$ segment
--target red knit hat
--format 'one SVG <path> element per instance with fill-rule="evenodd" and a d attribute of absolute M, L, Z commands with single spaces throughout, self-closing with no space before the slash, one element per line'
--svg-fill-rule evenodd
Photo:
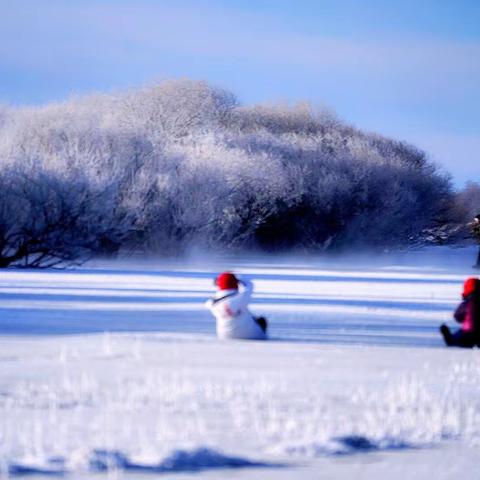
<path fill-rule="evenodd" d="M 219 274 L 215 280 L 215 283 L 220 290 L 234 289 L 238 289 L 238 280 L 234 274 L 230 272 L 224 272 L 220 274 Z"/>
<path fill-rule="evenodd" d="M 480 282 L 479 278 L 471 277 L 466 280 L 464 284 L 463 297 L 465 298 L 470 295 L 476 291 L 479 292 L 479 288 Z"/>

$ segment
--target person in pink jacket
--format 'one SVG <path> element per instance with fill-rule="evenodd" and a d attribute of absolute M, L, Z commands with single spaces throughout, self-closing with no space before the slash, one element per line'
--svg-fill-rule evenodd
<path fill-rule="evenodd" d="M 453 333 L 450 330 L 446 324 L 441 325 L 440 330 L 447 346 L 455 346 L 467 348 L 472 348 L 475 346 L 480 346 L 480 279 L 473 277 L 466 279 L 464 284 L 463 295 L 462 293 L 463 300 L 454 313 L 454 317 L 457 322 L 461 324 L 461 328 Z"/>
<path fill-rule="evenodd" d="M 218 289 L 214 295 L 206 304 L 216 319 L 216 326 L 217 336 L 222 339 L 244 339 L 265 340 L 267 337 L 267 322 L 263 317 L 255 318 L 249 310 L 248 306 L 253 290 L 253 284 L 249 280 L 237 278 L 232 272 L 224 272 L 217 276 L 215 280 L 215 284 Z"/>

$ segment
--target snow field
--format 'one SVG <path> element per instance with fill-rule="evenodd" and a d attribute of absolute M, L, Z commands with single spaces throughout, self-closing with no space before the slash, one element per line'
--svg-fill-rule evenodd
<path fill-rule="evenodd" d="M 23 474 L 64 473 L 83 479 L 93 472 L 110 471 L 120 475 L 203 471 L 202 478 L 217 478 L 214 469 L 246 467 L 245 475 L 266 479 L 264 468 L 274 468 L 273 477 L 298 478 L 298 468 L 338 468 L 348 479 L 353 471 L 361 472 L 386 473 L 382 462 L 391 462 L 401 479 L 425 450 L 423 461 L 432 464 L 420 478 L 429 478 L 441 451 L 465 468 L 472 463 L 480 446 L 480 360 L 477 350 L 467 351 L 443 348 L 437 332 L 438 323 L 449 319 L 467 270 L 443 265 L 430 268 L 415 263 L 408 257 L 412 264 L 350 268 L 283 264 L 259 264 L 247 259 L 238 269 L 255 280 L 257 294 L 252 310 L 270 317 L 272 342 L 219 342 L 214 336 L 214 323 L 202 306 L 211 289 L 211 278 L 223 265 L 182 268 L 105 269 L 99 266 L 74 272 L 9 271 L 2 275 L 0 324 L 0 469 L 2 478 Z M 337 459 L 368 454 L 379 462 L 362 465 L 339 465 Z M 456 252 L 461 260 L 472 252 Z M 444 467 L 439 478 L 452 473 Z"/>
<path fill-rule="evenodd" d="M 61 460 L 62 468 L 76 472 L 88 472 L 95 451 L 122 452 L 134 465 L 155 466 L 178 449 L 192 452 L 202 449 L 268 464 L 292 464 L 321 456 L 383 450 L 434 447 L 445 441 L 454 440 L 476 447 L 480 439 L 480 365 L 473 352 L 430 351 L 427 357 L 422 350 L 412 352 L 408 361 L 397 361 L 405 352 L 397 348 L 351 346 L 346 349 L 335 346 L 302 345 L 302 352 L 298 352 L 299 345 L 290 343 L 250 344 L 246 342 L 222 343 L 206 338 L 178 338 L 174 335 L 108 335 L 60 338 L 54 349 L 50 340 L 28 340 L 10 339 L 4 342 L 0 402 L 2 465 L 21 465 L 46 470 L 54 459 Z M 15 378 L 5 370 L 5 364 L 15 367 Z"/>

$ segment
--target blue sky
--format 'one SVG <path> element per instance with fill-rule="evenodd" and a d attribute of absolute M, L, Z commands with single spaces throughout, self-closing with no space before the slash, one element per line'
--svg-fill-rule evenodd
<path fill-rule="evenodd" d="M 480 181 L 480 1 L 426 0 L 411 1 L 349 0 L 208 0 L 0 0 L 0 102 L 11 104 L 34 104 L 63 99 L 75 94 L 122 89 L 164 78 L 186 77 L 206 80 L 235 92 L 242 103 L 306 100 L 332 108 L 342 119 L 361 128 L 409 141 L 427 150 L 432 158 L 452 174 L 457 186 L 468 180 Z"/>

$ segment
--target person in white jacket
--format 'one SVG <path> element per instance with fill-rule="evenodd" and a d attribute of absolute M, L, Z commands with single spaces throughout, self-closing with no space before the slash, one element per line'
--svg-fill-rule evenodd
<path fill-rule="evenodd" d="M 206 302 L 206 305 L 216 318 L 216 326 L 217 336 L 221 339 L 244 339 L 265 340 L 267 337 L 267 322 L 263 317 L 255 318 L 249 310 L 248 306 L 253 290 L 253 285 L 251 281 L 237 278 L 232 272 L 224 272 L 215 279 L 215 284 L 218 290 L 211 299 Z"/>

